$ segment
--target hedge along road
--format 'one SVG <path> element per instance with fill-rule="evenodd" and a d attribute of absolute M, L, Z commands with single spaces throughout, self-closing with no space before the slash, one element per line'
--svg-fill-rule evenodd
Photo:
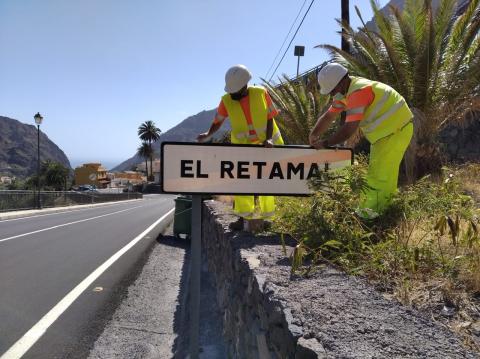
<path fill-rule="evenodd" d="M 144 200 L 128 202 L 76 211 L 58 213 L 46 216 L 35 216 L 22 219 L 0 221 L 0 333 L 0 358 L 46 357 L 86 356 L 90 347 L 112 311 L 129 277 L 134 276 L 145 251 L 154 243 L 157 236 L 171 217 L 173 205 L 173 196 L 155 195 L 146 196 Z"/>

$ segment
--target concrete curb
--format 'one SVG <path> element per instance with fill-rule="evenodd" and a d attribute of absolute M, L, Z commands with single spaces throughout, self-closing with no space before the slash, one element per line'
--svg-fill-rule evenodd
<path fill-rule="evenodd" d="M 92 208 L 96 207 L 122 203 L 134 201 L 139 201 L 144 199 L 135 199 L 119 201 L 106 202 L 94 204 L 90 204 L 70 206 L 49 208 L 29 210 L 25 210 L 6 212 L 0 213 L 0 221 L 2 220 L 20 218 L 46 214 L 50 214 L 62 212 L 67 212 L 74 211 L 80 209 Z"/>

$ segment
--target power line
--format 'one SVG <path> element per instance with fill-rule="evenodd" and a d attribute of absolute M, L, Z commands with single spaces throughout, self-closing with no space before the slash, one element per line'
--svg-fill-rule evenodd
<path fill-rule="evenodd" d="M 284 39 L 282 44 L 278 51 L 267 72 L 265 75 L 265 78 L 267 78 L 276 61 L 288 38 L 291 32 L 307 1 L 308 0 L 304 0 L 304 1 L 293 22 L 287 34 Z"/>
<path fill-rule="evenodd" d="M 293 36 L 280 61 L 268 81 L 270 82 L 273 77 L 275 74 L 278 68 L 282 62 L 286 54 L 290 47 L 305 19 L 315 0 L 312 0 L 302 19 Z"/>

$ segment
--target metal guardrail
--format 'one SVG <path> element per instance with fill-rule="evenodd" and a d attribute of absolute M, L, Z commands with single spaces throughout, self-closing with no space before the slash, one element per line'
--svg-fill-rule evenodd
<path fill-rule="evenodd" d="M 99 203 L 143 198 L 143 194 L 138 192 L 116 193 L 103 193 L 92 191 L 81 192 L 69 191 L 40 191 L 40 198 L 41 208 L 61 207 L 75 205 Z M 34 191 L 0 190 L 0 212 L 19 210 L 35 209 L 39 208 L 38 203 L 38 192 Z"/>

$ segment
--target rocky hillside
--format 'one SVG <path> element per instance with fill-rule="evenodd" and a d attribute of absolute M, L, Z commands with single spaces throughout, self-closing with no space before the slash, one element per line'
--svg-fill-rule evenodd
<path fill-rule="evenodd" d="M 168 141 L 190 142 L 194 142 L 199 133 L 207 131 L 210 126 L 215 114 L 215 109 L 211 110 L 203 111 L 193 116 L 188 117 L 179 124 L 161 135 L 160 140 L 154 144 L 155 156 L 158 157 L 161 142 Z M 119 171 L 130 170 L 135 165 L 144 161 L 143 159 L 136 155 L 118 165 L 111 171 Z M 217 133 L 215 137 L 221 137 L 226 131 L 230 130 L 230 126 L 229 121 L 226 121 Z"/>
<path fill-rule="evenodd" d="M 7 117 L 0 116 L 0 175 L 6 175 L 24 178 L 36 173 L 37 165 L 37 128 L 33 125 L 28 125 Z M 42 132 L 40 130 L 40 157 L 42 161 L 49 159 L 61 163 L 66 167 L 71 168 L 70 163 L 65 153 Z"/>

